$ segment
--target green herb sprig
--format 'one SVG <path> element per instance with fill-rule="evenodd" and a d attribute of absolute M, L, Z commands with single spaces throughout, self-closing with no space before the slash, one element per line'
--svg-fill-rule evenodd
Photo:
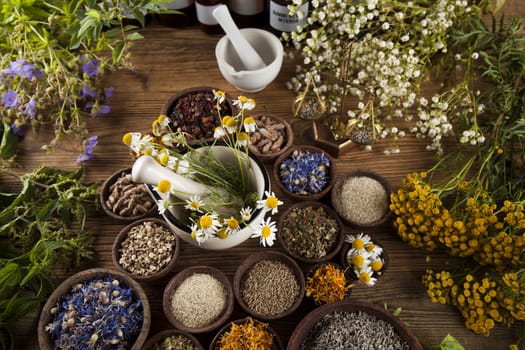
<path fill-rule="evenodd" d="M 14 349 L 14 338 L 13 331 L 16 321 L 33 310 L 50 294 L 54 287 L 53 279 L 59 266 L 65 269 L 78 267 L 82 262 L 93 257 L 93 251 L 90 245 L 89 235 L 84 229 L 88 214 L 98 208 L 98 186 L 94 184 L 84 184 L 80 182 L 82 169 L 75 171 L 67 171 L 46 167 L 42 167 L 21 176 L 22 188 L 19 193 L 0 193 L 0 349 Z"/>

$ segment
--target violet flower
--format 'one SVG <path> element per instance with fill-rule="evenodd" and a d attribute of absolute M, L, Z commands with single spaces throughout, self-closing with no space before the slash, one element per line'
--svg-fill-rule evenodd
<path fill-rule="evenodd" d="M 91 60 L 86 62 L 84 62 L 82 66 L 83 72 L 91 76 L 97 76 L 99 72 L 99 66 L 100 64 L 98 60 L 94 59 Z"/>
<path fill-rule="evenodd" d="M 4 106 L 9 108 L 16 107 L 18 104 L 18 96 L 16 92 L 13 89 L 9 88 L 7 92 L 2 96 L 2 101 L 4 105 Z"/>
<path fill-rule="evenodd" d="M 98 143 L 98 136 L 90 136 L 84 143 L 84 153 L 79 156 L 76 161 L 77 163 L 81 163 L 95 157 L 94 149 L 95 147 Z"/>

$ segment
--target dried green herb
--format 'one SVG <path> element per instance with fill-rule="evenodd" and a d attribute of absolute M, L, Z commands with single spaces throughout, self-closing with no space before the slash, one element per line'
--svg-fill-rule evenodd
<path fill-rule="evenodd" d="M 91 258 L 93 254 L 84 225 L 88 214 L 93 210 L 98 208 L 98 186 L 94 184 L 82 184 L 80 180 L 83 170 L 67 171 L 46 167 L 42 167 L 19 177 L 23 186 L 19 193 L 0 193 L 0 349 L 14 349 L 13 329 L 17 320 L 30 312 L 51 293 L 54 287 L 52 279 L 58 266 L 75 268 L 85 259 Z"/>

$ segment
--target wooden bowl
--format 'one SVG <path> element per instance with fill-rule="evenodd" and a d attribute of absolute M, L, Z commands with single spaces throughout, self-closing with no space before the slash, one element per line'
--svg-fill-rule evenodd
<path fill-rule="evenodd" d="M 233 288 L 236 299 L 241 308 L 250 315 L 255 318 L 267 321 L 279 319 L 289 315 L 295 311 L 300 305 L 303 299 L 305 285 L 305 281 L 303 273 L 299 265 L 290 257 L 283 253 L 275 251 L 266 251 L 262 252 L 256 253 L 250 255 L 244 260 L 236 271 L 233 284 Z M 294 275 L 299 286 L 298 294 L 295 300 L 287 310 L 274 314 L 263 313 L 253 310 L 245 301 L 242 296 L 243 284 L 247 275 L 255 264 L 264 260 L 281 262 L 288 267 Z M 271 292 L 267 294 L 271 302 L 272 296 Z M 271 286 L 275 286 L 273 283 Z"/>
<path fill-rule="evenodd" d="M 173 231 L 168 223 L 164 220 L 157 218 L 144 218 L 132 222 L 121 230 L 115 239 L 112 248 L 112 259 L 115 266 L 121 271 L 128 274 L 137 281 L 153 281 L 167 276 L 175 267 L 180 251 L 180 239 L 177 234 Z M 139 274 L 128 269 L 119 262 L 122 255 L 121 251 L 123 242 L 127 239 L 129 234 L 132 229 L 142 225 L 147 222 L 151 223 L 167 232 L 171 233 L 173 236 L 172 248 L 173 250 L 170 261 L 158 271 L 154 272 Z M 160 254 L 158 250 L 160 242 L 152 242 L 147 246 L 149 249 L 148 251 L 153 253 L 156 257 Z M 146 251 L 138 251 L 137 256 L 138 260 L 143 261 L 150 258 L 145 255 Z M 143 242 L 147 242 L 145 236 Z"/>
<path fill-rule="evenodd" d="M 191 341 L 196 348 L 200 350 L 204 350 L 203 345 L 199 342 L 197 338 L 191 334 L 180 330 L 174 329 L 170 329 L 155 333 L 152 337 L 148 339 L 142 348 L 142 350 L 154 350 L 156 345 L 165 339 L 172 336 L 179 336 L 184 337 Z"/>
<path fill-rule="evenodd" d="M 144 192 L 144 201 L 149 207 L 141 214 L 134 215 L 131 213 L 127 215 L 120 214 L 111 209 L 107 202 L 112 193 L 111 188 L 121 176 L 131 176 L 131 168 L 124 168 L 115 172 L 103 182 L 101 189 L 99 193 L 101 206 L 106 215 L 120 222 L 130 222 L 147 217 L 152 217 L 157 215 L 157 207 L 150 195 L 144 184 L 139 184 L 135 183 L 135 186 L 139 186 Z M 132 209 L 138 207 L 135 205 L 130 205 Z M 121 191 L 117 191 L 117 193 L 121 193 Z"/>
<path fill-rule="evenodd" d="M 390 196 L 392 189 L 388 181 L 382 176 L 374 172 L 365 170 L 356 170 L 337 177 L 331 192 L 331 200 L 333 208 L 338 214 L 343 222 L 357 228 L 371 228 L 381 225 L 391 218 L 392 214 L 389 208 L 390 200 Z M 348 180 L 353 178 L 368 178 L 375 181 L 369 182 L 369 187 L 377 189 L 379 183 L 385 192 L 384 198 L 378 195 L 374 198 L 371 197 L 371 190 L 365 186 L 360 186 L 358 191 L 347 193 L 343 192 L 344 185 Z M 361 204 L 357 206 L 359 210 L 354 213 L 348 213 L 345 209 L 350 201 L 356 201 Z M 358 218 L 363 215 L 367 215 L 376 210 L 377 214 L 365 219 Z"/>
<path fill-rule="evenodd" d="M 334 159 L 330 154 L 318 147 L 306 145 L 299 146 L 292 146 L 276 159 L 273 168 L 273 173 L 277 187 L 290 198 L 296 201 L 314 201 L 319 200 L 329 193 L 334 183 L 336 174 L 336 164 Z M 284 184 L 280 174 L 283 166 L 283 162 L 288 161 L 295 155 L 299 153 L 304 153 L 308 152 L 311 154 L 323 153 L 329 161 L 329 166 L 327 170 L 327 176 L 326 183 L 319 192 L 306 190 L 305 193 L 294 192 Z M 305 176 L 311 176 L 313 170 L 309 169 L 305 169 Z M 297 167 L 296 167 L 292 174 L 298 174 Z M 307 162 L 307 164 L 312 164 L 311 162 Z"/>
<path fill-rule="evenodd" d="M 320 306 L 309 313 L 298 323 L 291 336 L 288 343 L 287 350 L 299 350 L 304 340 L 315 325 L 326 315 L 336 312 L 362 312 L 371 315 L 392 325 L 397 334 L 408 344 L 411 350 L 422 350 L 424 349 L 410 329 L 405 326 L 400 319 L 396 317 L 382 307 L 370 303 L 352 300 L 354 301 L 344 301 L 331 303 Z"/>
<path fill-rule="evenodd" d="M 176 113 L 175 110 L 179 104 L 186 104 L 194 97 L 198 94 L 206 94 L 206 98 L 199 99 L 198 101 L 206 103 L 206 108 L 208 108 L 210 103 L 214 109 L 215 104 L 213 90 L 218 91 L 219 89 L 207 86 L 199 86 L 182 90 L 176 93 L 167 100 L 161 108 L 160 114 L 164 114 L 170 118 L 172 122 L 172 128 L 175 130 L 180 127 L 184 131 L 194 138 L 188 141 L 210 141 L 214 140 L 213 136 L 215 127 L 220 125 L 221 121 L 221 117 L 228 115 L 234 115 L 235 109 L 230 98 L 227 96 L 221 107 L 224 109 L 220 111 L 220 115 L 214 115 L 213 120 L 209 120 L 210 114 L 205 112 L 192 115 L 189 113 Z M 174 125 L 175 122 L 180 124 Z"/>
<path fill-rule="evenodd" d="M 193 266 L 183 270 L 175 275 L 169 282 L 166 287 L 163 294 L 163 310 L 166 317 L 171 324 L 176 328 L 189 333 L 205 333 L 217 329 L 225 323 L 233 312 L 234 304 L 234 297 L 232 285 L 230 281 L 226 275 L 218 269 L 208 266 Z M 172 297 L 181 284 L 189 277 L 197 273 L 202 273 L 210 275 L 219 281 L 222 285 L 226 293 L 226 304 L 224 309 L 216 319 L 206 326 L 198 327 L 190 327 L 186 325 L 174 315 L 172 308 Z M 203 297 L 200 293 L 198 296 Z"/>
<path fill-rule="evenodd" d="M 338 254 L 344 242 L 343 224 L 333 209 L 322 203 L 314 201 L 307 201 L 295 203 L 288 207 L 285 211 L 281 213 L 278 219 L 277 224 L 278 231 L 277 236 L 278 241 L 283 250 L 294 259 L 305 263 L 314 264 L 324 262 L 330 260 Z M 297 238 L 306 233 L 302 227 L 298 226 L 291 230 L 286 229 L 288 220 L 290 220 L 290 214 L 296 209 L 303 209 L 306 208 L 311 208 L 316 210 L 322 208 L 326 213 L 329 218 L 335 220 L 338 228 L 335 234 L 334 243 L 326 253 L 325 255 L 316 257 L 310 257 L 302 255 L 295 248 L 297 245 L 297 240 L 288 239 L 289 236 Z"/>
<path fill-rule="evenodd" d="M 132 341 L 128 349 L 137 350 L 141 349 L 148 335 L 151 323 L 151 313 L 148 298 L 139 283 L 134 280 L 128 275 L 117 270 L 102 268 L 93 268 L 76 273 L 62 282 L 53 292 L 47 300 L 42 309 L 38 323 L 38 337 L 40 349 L 45 350 L 50 350 L 55 348 L 52 343 L 52 339 L 46 330 L 46 326 L 52 321 L 53 315 L 53 310 L 62 299 L 64 297 L 70 293 L 72 288 L 79 284 L 98 278 L 102 278 L 110 276 L 119 281 L 121 286 L 124 284 L 133 290 L 142 307 L 143 319 L 142 326 L 134 341 Z"/>
<path fill-rule="evenodd" d="M 219 330 L 210 343 L 209 350 L 219 350 L 219 342 L 224 333 L 228 332 L 231 328 L 234 323 L 239 325 L 244 324 L 250 321 L 251 318 L 255 325 L 265 323 L 259 320 L 250 317 L 246 317 L 241 319 L 235 320 L 225 325 Z M 272 335 L 273 341 L 272 347 L 268 350 L 284 350 L 285 348 L 277 332 L 267 323 L 264 329 Z"/>
<path fill-rule="evenodd" d="M 264 162 L 272 162 L 288 150 L 293 145 L 294 137 L 294 133 L 290 124 L 284 119 L 273 115 L 265 114 L 260 114 L 252 117 L 256 120 L 257 130 L 250 137 L 259 141 L 255 143 L 251 143 L 249 148 L 252 153 Z M 276 140 L 271 141 L 272 137 L 264 136 L 266 135 L 262 131 L 263 127 L 267 132 L 270 131 L 270 135 L 275 135 Z M 260 142 L 256 134 L 261 136 Z M 267 151 L 263 152 L 267 147 Z"/>
<path fill-rule="evenodd" d="M 342 247 L 340 251 L 340 264 L 344 267 L 348 267 L 351 274 L 357 281 L 358 277 L 353 270 L 352 264 L 347 261 L 347 253 L 352 248 L 351 244 L 345 242 Z M 377 245 L 383 248 L 383 251 L 381 257 L 383 260 L 383 266 L 381 270 L 372 276 L 378 279 L 386 272 L 389 262 L 389 257 L 387 252 L 381 242 L 373 238 L 372 242 Z"/>
<path fill-rule="evenodd" d="M 318 269 L 326 265 L 332 265 L 344 273 L 346 280 L 345 286 L 347 287 L 351 285 L 353 280 L 356 278 L 351 274 L 349 269 L 346 269 L 345 265 L 341 265 L 337 263 L 330 261 L 326 261 L 328 262 L 319 263 L 312 266 L 307 272 L 305 278 L 305 293 L 307 290 L 307 286 L 309 285 L 308 281 L 314 274 Z M 314 295 L 306 296 L 307 298 L 315 303 L 315 305 L 320 305 L 328 303 L 330 301 L 322 300 L 318 300 L 316 301 Z M 351 287 L 347 289 L 347 290 L 342 300 L 347 300 L 350 298 L 352 291 Z M 325 279 L 325 281 L 330 281 L 329 279 Z"/>

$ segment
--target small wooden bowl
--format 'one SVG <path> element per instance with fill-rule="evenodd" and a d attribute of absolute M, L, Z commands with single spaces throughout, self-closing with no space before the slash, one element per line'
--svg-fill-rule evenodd
<path fill-rule="evenodd" d="M 102 268 L 94 268 L 82 271 L 75 274 L 63 281 L 53 292 L 47 300 L 42 309 L 38 323 L 38 337 L 40 349 L 45 350 L 49 350 L 54 349 L 50 336 L 46 330 L 46 326 L 52 321 L 52 314 L 51 310 L 59 303 L 62 297 L 68 295 L 73 287 L 80 283 L 88 281 L 98 277 L 111 276 L 133 289 L 142 306 L 143 318 L 143 323 L 141 329 L 134 342 L 128 348 L 132 350 L 137 350 L 141 349 L 148 335 L 151 323 L 151 316 L 150 305 L 146 294 L 138 282 L 134 280 L 128 275 L 117 270 Z"/>
<path fill-rule="evenodd" d="M 217 333 L 212 340 L 210 344 L 209 350 L 219 350 L 219 342 L 224 333 L 228 332 L 230 330 L 233 323 L 238 324 L 243 324 L 249 322 L 250 317 L 246 317 L 246 318 L 235 320 L 223 326 Z M 268 324 L 266 324 L 265 330 L 271 334 L 273 339 L 273 342 L 271 350 L 284 350 L 285 348 L 277 332 Z M 255 324 L 264 323 L 259 320 L 251 318 Z"/>
<path fill-rule="evenodd" d="M 234 304 L 234 297 L 232 284 L 226 275 L 218 269 L 208 266 L 193 266 L 183 270 L 175 275 L 168 283 L 163 294 L 163 310 L 166 317 L 171 324 L 176 328 L 188 333 L 196 334 L 209 332 L 216 329 L 225 323 L 233 312 Z M 188 327 L 176 318 L 172 310 L 172 304 L 171 300 L 174 293 L 184 280 L 196 273 L 203 273 L 208 274 L 217 279 L 223 286 L 226 292 L 226 303 L 225 308 L 218 318 L 216 319 L 210 324 L 206 326 L 198 328 Z"/>
<path fill-rule="evenodd" d="M 137 281 L 153 281 L 167 276 L 175 267 L 180 251 L 180 239 L 177 234 L 173 231 L 168 223 L 164 220 L 157 218 L 144 218 L 132 222 L 121 230 L 115 239 L 112 248 L 112 260 L 117 269 L 128 274 Z M 122 244 L 127 238 L 130 231 L 134 228 L 145 223 L 146 222 L 150 222 L 173 234 L 174 238 L 173 242 L 174 246 L 173 254 L 168 264 L 158 271 L 154 273 L 142 275 L 130 272 L 120 262 Z M 142 260 L 147 257 L 139 255 L 137 258 Z"/>
<path fill-rule="evenodd" d="M 347 261 L 347 253 L 352 248 L 351 244 L 345 242 L 342 247 L 340 251 L 340 264 L 344 267 L 348 267 L 351 274 L 353 278 L 358 279 L 358 276 L 354 273 L 352 264 Z M 383 249 L 383 252 L 381 256 L 383 260 L 383 266 L 381 270 L 372 276 L 379 279 L 386 271 L 389 263 L 389 257 L 387 252 L 381 242 L 373 238 L 372 242 Z"/>
<path fill-rule="evenodd" d="M 210 141 L 214 140 L 213 135 L 213 131 L 214 127 L 219 126 L 221 122 L 220 118 L 229 115 L 231 116 L 235 114 L 235 109 L 230 98 L 227 95 L 222 105 L 224 109 L 220 111 L 220 115 L 217 115 L 209 130 L 204 130 L 207 132 L 212 132 L 207 135 L 196 135 L 196 130 L 202 131 L 202 117 L 209 117 L 209 114 L 203 114 L 196 117 L 196 123 L 201 125 L 196 125 L 194 129 L 182 129 L 195 139 L 188 141 L 198 141 L 196 142 Z M 198 93 L 211 93 L 211 103 L 214 107 L 215 103 L 213 94 L 213 90 L 217 91 L 221 89 L 205 86 L 198 86 L 179 91 L 172 96 L 165 102 L 161 108 L 160 113 L 169 117 L 173 123 L 174 119 L 173 113 L 175 108 L 180 100 L 191 96 Z M 183 115 L 185 123 L 190 118 L 194 118 L 193 116 L 187 115 Z"/>
<path fill-rule="evenodd" d="M 203 345 L 199 342 L 197 338 L 191 334 L 180 330 L 174 329 L 168 329 L 155 334 L 146 342 L 142 348 L 142 350 L 154 350 L 155 345 L 159 344 L 160 342 L 169 337 L 174 336 L 181 336 L 186 338 L 190 340 L 194 344 L 196 348 L 200 350 L 204 350 Z"/>
<path fill-rule="evenodd" d="M 253 117 L 258 125 L 261 119 L 265 117 L 269 119 L 272 123 L 282 124 L 284 127 L 282 131 L 283 135 L 283 140 L 281 146 L 274 150 L 270 149 L 271 150 L 263 154 L 260 150 L 260 148 L 253 144 L 250 144 L 250 151 L 256 156 L 260 159 L 265 162 L 272 162 L 284 153 L 293 145 L 294 137 L 294 133 L 292 128 L 290 124 L 284 119 L 273 115 L 264 114 L 260 114 Z"/>
<path fill-rule="evenodd" d="M 156 205 L 154 201 L 150 196 L 146 188 L 144 187 L 145 195 L 146 196 L 150 197 L 151 202 L 151 207 L 147 211 L 140 215 L 128 216 L 119 215 L 109 208 L 106 202 L 110 195 L 110 187 L 121 177 L 126 175 L 131 174 L 131 168 L 125 168 L 119 170 L 115 172 L 108 178 L 103 182 L 101 189 L 99 193 L 101 206 L 104 212 L 110 217 L 118 221 L 123 222 L 130 222 L 147 217 L 152 217 L 156 216 L 158 210 Z M 135 184 L 138 186 L 144 186 L 144 184 Z"/>
<path fill-rule="evenodd" d="M 392 213 L 389 208 L 390 200 L 390 195 L 392 192 L 391 184 L 382 176 L 374 172 L 365 170 L 356 170 L 351 172 L 338 176 L 332 189 L 331 198 L 332 206 L 343 222 L 357 228 L 372 228 L 383 224 L 392 217 Z M 352 193 L 345 198 L 343 196 L 342 188 L 347 180 L 354 177 L 367 177 L 376 181 L 383 186 L 386 196 L 386 203 L 371 203 L 365 206 L 360 207 L 368 212 L 372 210 L 372 208 L 380 206 L 383 204 L 386 206 L 383 214 L 375 219 L 366 222 L 358 221 L 355 215 L 348 215 L 345 211 L 342 204 L 342 200 L 352 200 Z"/>
<path fill-rule="evenodd" d="M 278 231 L 277 238 L 280 245 L 285 252 L 293 258 L 304 263 L 315 264 L 324 262 L 330 260 L 338 254 L 344 242 L 343 225 L 341 221 L 333 209 L 322 203 L 314 201 L 308 201 L 295 203 L 289 207 L 280 215 L 277 223 Z M 311 207 L 315 209 L 322 208 L 324 209 L 328 216 L 336 221 L 338 226 L 338 230 L 336 234 L 335 242 L 332 247 L 324 256 L 315 258 L 306 257 L 299 254 L 294 250 L 293 245 L 289 246 L 286 242 L 287 242 L 283 237 L 283 233 L 286 221 L 292 211 L 297 208 L 301 209 L 302 208 Z M 298 236 L 302 234 L 302 230 L 299 226 L 291 235 Z"/>
<path fill-rule="evenodd" d="M 353 274 L 351 273 L 349 269 L 345 269 L 345 265 L 341 265 L 337 263 L 330 261 L 325 262 L 313 265 L 307 272 L 305 276 L 305 292 L 308 285 L 308 279 L 313 276 L 316 271 L 320 268 L 326 265 L 332 265 L 344 273 L 346 280 L 346 286 L 350 286 L 355 278 Z M 328 303 L 321 300 L 317 302 L 313 296 L 307 296 L 308 299 L 315 303 L 315 305 L 320 305 Z M 343 300 L 347 300 L 351 297 L 352 290 L 351 286 L 346 292 Z"/>
<path fill-rule="evenodd" d="M 378 306 L 374 304 L 365 302 L 352 300 L 353 301 L 345 301 L 326 304 L 318 307 L 305 316 L 297 325 L 288 341 L 287 350 L 299 350 L 304 340 L 308 335 L 312 328 L 326 315 L 336 312 L 363 312 L 374 316 L 379 319 L 391 324 L 397 333 L 409 346 L 411 350 L 422 350 L 424 349 L 410 329 L 405 326 L 400 319 L 396 317 L 382 307 Z"/>
<path fill-rule="evenodd" d="M 318 147 L 306 145 L 299 146 L 292 146 L 276 159 L 273 168 L 273 173 L 277 187 L 290 198 L 297 201 L 314 201 L 319 200 L 329 193 L 335 181 L 336 171 L 336 165 L 334 158 L 330 154 Z M 327 171 L 328 175 L 327 183 L 322 190 L 316 193 L 308 194 L 301 194 L 290 191 L 282 182 L 280 174 L 281 166 L 283 162 L 293 156 L 295 152 L 299 152 L 322 153 L 328 158 L 330 165 Z M 312 175 L 309 171 L 307 175 L 308 176 Z"/>
<path fill-rule="evenodd" d="M 305 285 L 305 281 L 303 273 L 299 265 L 291 258 L 285 254 L 275 251 L 263 251 L 265 252 L 255 253 L 250 255 L 244 260 L 236 271 L 234 278 L 233 287 L 234 293 L 237 301 L 243 310 L 253 317 L 257 319 L 265 320 L 266 321 L 279 319 L 289 315 L 295 311 L 300 305 L 303 299 Z M 256 263 L 264 260 L 277 261 L 286 265 L 294 274 L 299 286 L 299 292 L 296 299 L 289 309 L 280 313 L 272 315 L 259 313 L 251 309 L 243 299 L 242 294 L 243 283 L 246 275 Z"/>

